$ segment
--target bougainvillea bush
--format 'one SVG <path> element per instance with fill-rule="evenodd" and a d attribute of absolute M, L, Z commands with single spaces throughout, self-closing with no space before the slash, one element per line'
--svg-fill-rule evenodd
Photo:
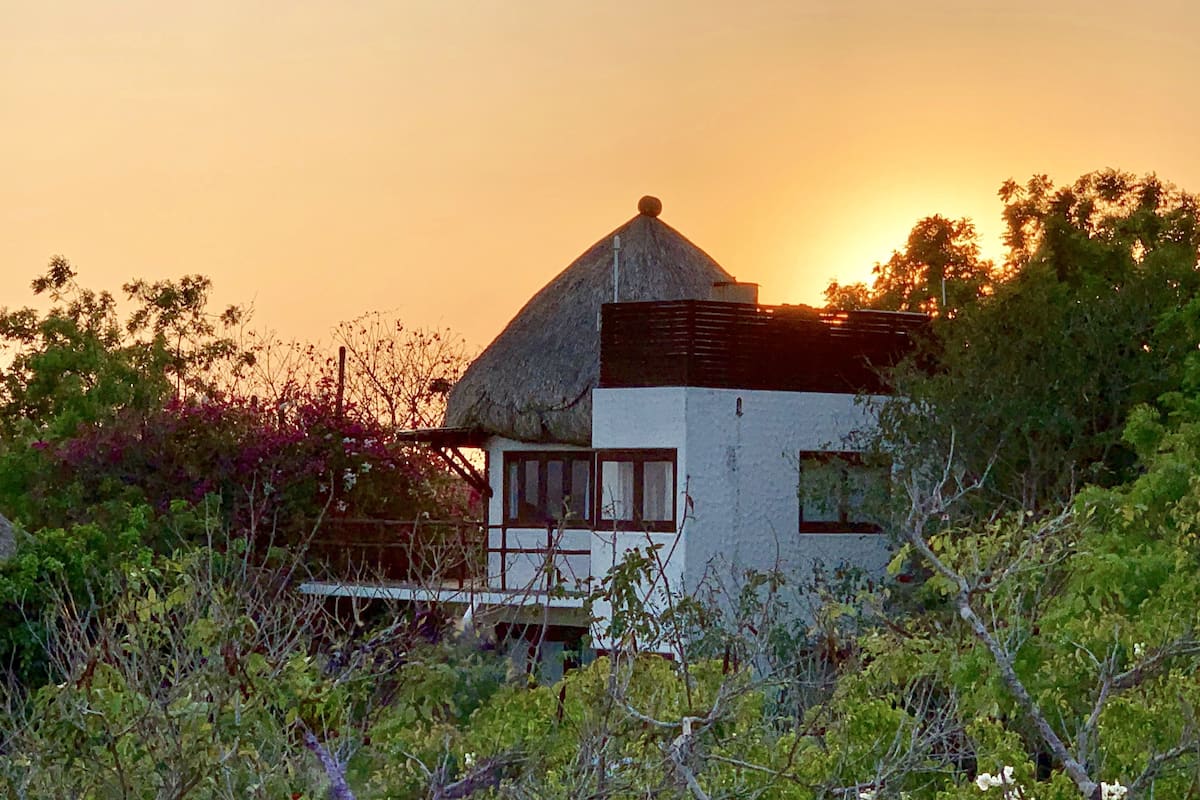
<path fill-rule="evenodd" d="M 43 522 L 52 517 L 69 518 L 73 513 L 112 499 L 143 503 L 162 511 L 178 500 L 196 503 L 211 495 L 219 498 L 224 520 L 233 531 L 256 531 L 267 527 L 285 537 L 296 534 L 323 515 L 396 519 L 469 514 L 471 498 L 458 479 L 446 473 L 427 452 L 397 444 L 383 426 L 337 415 L 331 403 L 316 398 L 285 408 L 263 408 L 246 400 L 172 400 L 151 414 L 123 410 L 104 424 L 80 427 L 75 434 L 55 441 L 36 440 L 29 446 L 38 453 L 42 483 L 31 487 L 27 499 L 39 509 Z"/>
<path fill-rule="evenodd" d="M 293 381 L 285 394 L 263 392 L 253 381 L 231 382 L 228 375 L 246 371 L 262 353 L 238 346 L 238 327 L 246 320 L 240 308 L 213 314 L 207 310 L 209 283 L 202 275 L 155 283 L 133 282 L 124 288 L 131 312 L 123 318 L 113 296 L 81 287 L 69 262 L 56 257 L 32 288 L 51 302 L 49 310 L 0 309 L 0 511 L 20 527 L 17 557 L 0 566 L 0 616 L 9 622 L 0 633 L 0 654 L 28 675 L 38 674 L 38 629 L 48 587 L 78 595 L 104 591 L 103 575 L 143 561 L 147 553 L 166 553 L 206 542 L 214 523 L 229 540 L 252 544 L 244 552 L 266 554 L 271 546 L 302 545 L 324 521 L 340 517 L 404 520 L 470 517 L 478 506 L 465 484 L 428 452 L 396 442 L 393 427 L 352 404 L 338 404 L 336 383 L 316 370 L 308 382 Z"/>

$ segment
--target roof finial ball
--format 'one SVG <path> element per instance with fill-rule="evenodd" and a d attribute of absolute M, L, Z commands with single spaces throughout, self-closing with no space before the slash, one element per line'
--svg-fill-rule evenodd
<path fill-rule="evenodd" d="M 638 203 L 638 212 L 642 215 L 654 218 L 658 217 L 662 210 L 662 203 L 660 199 L 653 196 L 648 195 L 642 197 Z"/>

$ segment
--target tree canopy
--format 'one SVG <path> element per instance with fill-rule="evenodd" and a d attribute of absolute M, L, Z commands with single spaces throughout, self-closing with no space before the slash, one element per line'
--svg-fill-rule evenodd
<path fill-rule="evenodd" d="M 933 216 L 916 224 L 907 249 L 876 269 L 875 284 L 853 290 L 865 306 L 903 310 L 928 310 L 936 315 L 931 334 L 915 356 L 893 376 L 897 400 L 883 404 L 881 443 L 908 451 L 907 458 L 936 458 L 948 451 L 951 435 L 961 470 L 989 477 L 980 495 L 989 504 L 1034 510 L 1064 501 L 1085 484 L 1113 485 L 1133 476 L 1135 459 L 1120 433 L 1131 408 L 1152 402 L 1178 382 L 1181 358 L 1194 344 L 1177 324 L 1178 313 L 1200 289 L 1200 234 L 1195 197 L 1150 176 L 1141 179 L 1108 170 L 1084 176 L 1071 185 L 1057 188 L 1042 175 L 1021 186 L 1009 180 L 1001 189 L 1009 250 L 1002 269 L 980 261 L 974 228 Z M 831 301 L 847 299 L 847 288 L 830 286 Z M 942 275 L 946 275 L 947 309 L 939 308 Z"/>

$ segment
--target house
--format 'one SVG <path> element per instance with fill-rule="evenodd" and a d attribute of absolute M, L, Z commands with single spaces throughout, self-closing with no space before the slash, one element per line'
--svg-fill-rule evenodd
<path fill-rule="evenodd" d="M 812 569 L 814 563 L 852 562 L 870 571 L 881 570 L 889 556 L 886 537 L 859 515 L 864 491 L 879 476 L 855 456 L 854 434 L 873 424 L 858 395 L 886 393 L 876 367 L 896 361 L 908 348 L 923 315 L 870 312 L 827 313 L 804 307 L 758 305 L 756 285 L 740 283 L 705 253 L 659 218 L 660 202 L 643 197 L 636 216 L 590 248 L 531 298 L 450 391 L 445 427 L 406 434 L 435 448 L 486 494 L 486 573 L 461 588 L 324 585 L 311 591 L 440 601 L 506 609 L 513 620 L 539 620 L 565 639 L 587 627 L 582 596 L 630 550 L 652 547 L 661 563 L 656 586 L 687 593 L 716 561 L 752 568 Z M 482 461 L 464 456 L 464 447 L 482 450 Z"/>

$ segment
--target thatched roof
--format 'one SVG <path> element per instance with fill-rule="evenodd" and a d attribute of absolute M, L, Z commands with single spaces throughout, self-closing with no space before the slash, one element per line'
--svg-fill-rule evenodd
<path fill-rule="evenodd" d="M 479 428 L 489 433 L 530 442 L 563 442 L 588 446 L 591 442 L 591 390 L 598 384 L 600 341 L 598 327 L 601 304 L 613 301 L 613 236 L 620 236 L 619 300 L 623 302 L 711 298 L 714 283 L 734 280 L 713 259 L 656 216 L 662 206 L 651 198 L 642 198 L 639 214 L 592 246 L 534 296 L 467 370 L 448 395 L 446 426 Z"/>

